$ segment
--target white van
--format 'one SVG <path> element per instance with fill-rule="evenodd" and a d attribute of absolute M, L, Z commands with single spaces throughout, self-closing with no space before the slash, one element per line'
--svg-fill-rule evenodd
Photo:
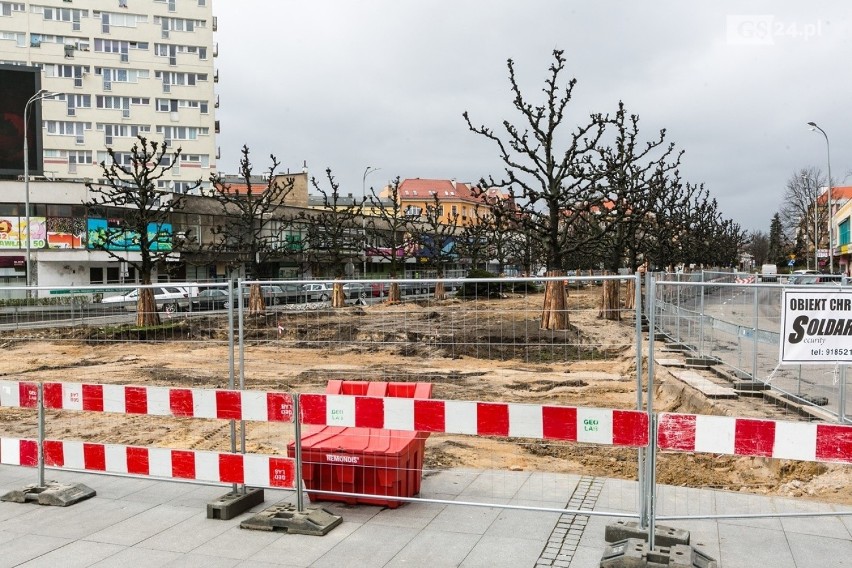
<path fill-rule="evenodd" d="M 778 280 L 777 265 L 773 264 L 763 264 L 761 268 L 760 279 L 763 282 L 777 282 Z"/>

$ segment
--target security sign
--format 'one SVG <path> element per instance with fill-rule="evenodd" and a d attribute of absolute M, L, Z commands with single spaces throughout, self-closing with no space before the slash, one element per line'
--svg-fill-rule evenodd
<path fill-rule="evenodd" d="M 781 364 L 827 364 L 852 362 L 852 292 L 836 291 L 815 291 L 784 290 L 782 294 L 782 327 L 779 352 Z"/>

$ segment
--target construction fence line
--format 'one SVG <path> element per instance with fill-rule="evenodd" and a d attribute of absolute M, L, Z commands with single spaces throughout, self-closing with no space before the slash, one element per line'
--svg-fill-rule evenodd
<path fill-rule="evenodd" d="M 649 447 L 649 415 L 640 411 L 523 404 L 384 397 L 193 389 L 172 389 L 118 385 L 91 385 L 68 383 L 44 383 L 45 407 L 82 412 L 108 412 L 193 418 L 240 419 L 288 422 L 293 420 L 293 400 L 299 398 L 301 425 L 310 426 L 454 433 L 472 435 L 566 440 L 579 443 Z M 279 456 L 131 446 L 80 441 L 1 438 L 0 443 L 0 464 L 33 467 L 38 464 L 40 451 L 46 467 L 219 483 L 236 483 L 260 487 L 296 489 L 295 459 Z M 852 464 L 852 426 L 803 423 L 689 414 L 661 413 L 655 416 L 658 426 L 654 444 L 656 450 L 776 458 L 781 459 Z M 1 406 L 37 409 L 29 393 L 38 392 L 37 384 L 2 381 L 0 385 Z M 359 462 L 338 454 L 327 462 L 350 466 Z"/>
<path fill-rule="evenodd" d="M 231 422 L 231 448 L 171 448 L 26 436 L 0 436 L 0 464 L 33 467 L 42 462 L 45 467 L 199 482 L 290 489 L 316 497 L 361 497 L 381 502 L 418 500 L 395 488 L 417 489 L 425 469 L 421 446 L 428 434 L 513 439 L 545 454 L 573 444 L 638 451 L 636 512 L 629 514 L 652 531 L 659 498 L 655 475 L 661 454 L 699 454 L 779 459 L 852 465 L 852 427 L 842 422 L 847 404 L 833 374 L 824 366 L 780 368 L 777 361 L 780 284 L 763 284 L 733 272 L 683 275 L 616 276 L 601 274 L 525 278 L 341 280 L 350 310 L 333 310 L 322 287 L 310 292 L 304 285 L 335 285 L 335 280 L 262 281 L 187 285 L 187 298 L 174 300 L 180 310 L 159 312 L 166 325 L 147 334 L 121 327 L 134 316 L 128 302 L 102 302 L 102 294 L 124 295 L 140 286 L 126 285 L 104 293 L 101 287 L 82 287 L 70 294 L 86 301 L 60 306 L 15 305 L 1 315 L 0 324 L 13 340 L 34 338 L 43 324 L 79 328 L 89 342 L 169 342 L 178 337 L 203 344 L 230 344 L 228 389 L 108 384 L 87 376 L 88 382 L 0 380 L 0 407 L 50 411 L 48 418 L 66 411 Z M 377 346 L 395 349 L 416 364 L 420 353 L 450 361 L 465 357 L 543 363 L 555 366 L 627 352 L 636 374 L 634 408 L 599 408 L 595 406 L 298 392 L 279 378 L 280 366 L 262 364 L 254 355 L 262 350 L 278 353 L 298 346 L 329 348 L 370 358 Z M 655 411 L 643 383 L 658 368 L 657 354 L 648 351 L 640 328 L 647 314 L 653 327 L 650 336 L 661 335 L 691 356 L 717 361 L 735 375 L 760 382 L 770 390 L 813 399 L 824 395 L 838 424 Z M 573 318 L 604 311 L 600 304 L 581 305 L 570 292 L 614 281 L 635 286 L 637 301 L 619 312 L 637 328 L 621 335 L 585 337 L 576 330 L 541 330 L 535 325 L 542 303 L 527 296 L 531 288 L 556 279 L 569 284 L 565 309 Z M 356 462 L 343 453 L 298 448 L 294 440 L 331 435 L 346 435 L 366 452 L 379 442 L 393 448 L 394 460 Z M 315 383 L 338 379 L 412 380 L 397 368 L 317 371 Z M 372 315 L 366 308 L 385 299 L 391 283 L 403 285 L 402 303 Z M 268 310 L 249 314 L 247 299 L 253 283 L 263 286 Z M 262 452 L 246 451 L 245 434 L 268 429 Z M 442 283 L 454 303 L 445 307 L 430 300 Z M 502 309 L 478 301 L 512 296 L 518 300 Z M 413 445 L 402 445 L 403 432 L 419 436 Z M 368 430 L 390 432 L 379 441 L 369 438 Z M 350 491 L 354 479 L 366 476 L 360 491 Z M 479 505 L 501 507 L 500 498 L 485 499 Z M 272 386 L 267 390 L 246 389 L 249 382 Z M 240 422 L 240 448 L 236 448 L 234 422 Z M 708 518 L 705 510 L 679 518 Z M 598 512 L 601 516 L 624 517 L 624 512 Z M 558 388 L 574 388 L 574 383 L 563 378 Z M 455 313 L 461 301 L 468 302 L 466 313 Z M 361 318 L 359 330 L 352 325 L 351 318 Z M 440 383 L 452 387 L 450 373 Z M 613 454 L 613 464 L 623 460 L 622 454 Z"/>

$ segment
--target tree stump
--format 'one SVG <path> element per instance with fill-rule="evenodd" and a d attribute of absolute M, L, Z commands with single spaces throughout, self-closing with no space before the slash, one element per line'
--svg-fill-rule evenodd
<path fill-rule="evenodd" d="M 564 280 L 560 279 L 558 280 L 550 280 L 546 282 L 543 307 L 541 317 L 541 329 L 558 330 L 564 330 L 569 328 L 569 316 L 567 308 L 568 296 Z M 564 276 L 563 271 L 548 271 L 545 276 Z"/>
<path fill-rule="evenodd" d="M 604 280 L 599 313 L 599 317 L 606 320 L 617 321 L 621 321 L 620 288 L 620 280 Z"/>

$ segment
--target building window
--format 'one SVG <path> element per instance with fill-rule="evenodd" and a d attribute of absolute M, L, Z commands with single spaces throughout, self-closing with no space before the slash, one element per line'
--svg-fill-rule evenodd
<path fill-rule="evenodd" d="M 838 245 L 846 245 L 850 244 L 850 219 L 848 218 L 842 222 L 838 225 L 839 235 L 839 240 Z"/>

